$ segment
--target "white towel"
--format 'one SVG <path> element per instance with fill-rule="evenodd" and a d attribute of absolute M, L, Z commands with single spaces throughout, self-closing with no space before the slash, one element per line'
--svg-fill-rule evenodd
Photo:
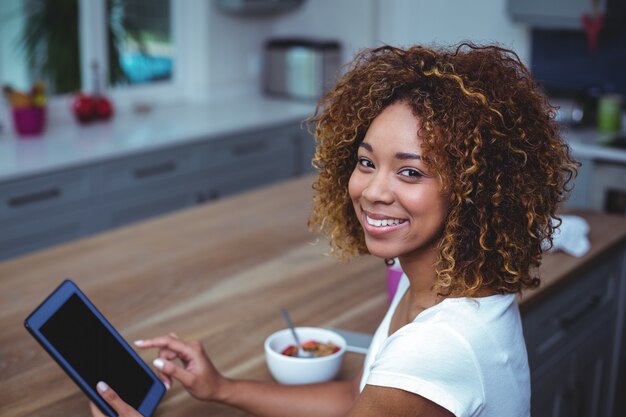
<path fill-rule="evenodd" d="M 579 216 L 569 215 L 561 215 L 562 222 L 559 228 L 554 231 L 553 238 L 553 246 L 552 251 L 561 250 L 570 255 L 578 257 L 582 256 L 590 250 L 590 243 L 588 237 L 589 225 L 585 219 Z M 556 220 L 553 220 L 553 225 L 556 225 Z"/>

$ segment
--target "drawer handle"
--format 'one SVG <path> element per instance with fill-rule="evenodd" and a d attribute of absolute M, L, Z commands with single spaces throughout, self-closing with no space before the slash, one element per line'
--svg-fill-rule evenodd
<path fill-rule="evenodd" d="M 236 145 L 232 147 L 234 155 L 238 156 L 242 156 L 255 153 L 261 152 L 268 148 L 268 141 L 260 141 L 256 142 L 243 145 Z"/>
<path fill-rule="evenodd" d="M 577 322 L 586 315 L 593 310 L 600 304 L 601 298 L 599 295 L 593 295 L 588 297 L 586 302 L 576 311 L 567 316 L 563 317 L 559 319 L 559 326 L 564 329 L 568 328 Z"/>
<path fill-rule="evenodd" d="M 158 175 L 160 175 L 174 171 L 175 171 L 176 167 L 176 163 L 172 161 L 164 163 L 145 167 L 143 167 L 135 170 L 133 174 L 135 178 L 141 179 Z"/>
<path fill-rule="evenodd" d="M 57 198 L 61 195 L 61 190 L 55 187 L 50 189 L 40 191 L 25 195 L 14 197 L 9 200 L 8 203 L 9 206 L 14 207 L 25 206 L 30 204 L 43 202 L 49 200 Z"/>

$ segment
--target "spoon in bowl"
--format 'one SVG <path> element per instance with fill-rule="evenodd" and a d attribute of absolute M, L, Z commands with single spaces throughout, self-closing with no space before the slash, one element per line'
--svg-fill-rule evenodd
<path fill-rule="evenodd" d="M 311 353 L 304 350 L 295 330 L 295 328 L 287 311 L 285 308 L 281 308 L 281 313 L 283 318 L 287 324 L 290 329 L 297 346 L 298 350 L 298 357 L 307 358 L 312 357 Z"/>

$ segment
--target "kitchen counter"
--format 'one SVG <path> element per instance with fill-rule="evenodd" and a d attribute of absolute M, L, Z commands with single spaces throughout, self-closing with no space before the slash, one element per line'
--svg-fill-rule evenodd
<path fill-rule="evenodd" d="M 340 263 L 327 254 L 328 246 L 307 231 L 306 222 L 311 206 L 311 177 L 307 176 L 112 231 L 0 263 L 0 386 L 0 414 L 4 417 L 33 416 L 86 415 L 88 401 L 73 383 L 27 333 L 22 324 L 23 320 L 40 301 L 65 278 L 73 278 L 128 341 L 175 331 L 184 339 L 201 340 L 218 368 L 229 377 L 269 380 L 270 376 L 264 363 L 263 342 L 266 336 L 284 326 L 278 310 L 284 305 L 298 325 L 329 326 L 372 333 L 387 308 L 385 265 L 381 260 L 368 256 L 346 263 Z M 611 249 L 626 244 L 626 217 L 584 213 L 591 226 L 591 252 L 578 259 L 562 253 L 547 254 L 540 272 L 544 283 L 541 288 L 523 295 L 522 308 L 528 308 L 576 277 L 577 271 Z M 166 396 L 156 416 L 245 416 L 243 412 L 215 404 L 203 404 L 191 398 L 176 384 Z M 363 355 L 349 353 L 339 378 L 354 377 L 362 363 Z M 143 359 L 150 360 L 155 352 L 141 352 Z"/>
<path fill-rule="evenodd" d="M 589 251 L 581 257 L 575 257 L 560 251 L 544 254 L 539 272 L 541 283 L 539 289 L 528 290 L 523 293 L 520 302 L 522 313 L 538 303 L 563 289 L 571 279 L 576 278 L 581 271 L 594 263 L 602 255 L 618 247 L 626 248 L 626 217 L 601 213 L 576 210 L 570 210 L 568 214 L 581 216 L 588 222 L 590 229 L 588 236 L 591 245 Z"/>
<path fill-rule="evenodd" d="M 575 157 L 584 158 L 594 160 L 603 160 L 626 164 L 626 149 L 621 149 L 602 145 L 602 137 L 595 128 L 575 129 L 564 128 L 563 133 L 569 144 Z M 626 132 L 622 132 L 622 135 L 626 135 Z"/>
<path fill-rule="evenodd" d="M 291 122 L 300 122 L 313 113 L 314 104 L 252 96 L 235 97 L 205 104 L 191 104 L 157 107 L 145 114 L 130 113 L 116 114 L 110 122 L 81 125 L 73 122 L 50 125 L 42 136 L 22 139 L 15 136 L 9 127 L 0 136 L 0 183 L 15 179 L 81 166 L 125 156 L 133 155 L 177 145 L 254 131 Z"/>
<path fill-rule="evenodd" d="M 0 134 L 0 183 L 12 180 L 90 164 L 111 159 L 219 137 L 231 134 L 249 132 L 294 121 L 299 122 L 314 114 L 315 104 L 265 97 L 258 94 L 224 99 L 204 104 L 185 104 L 155 107 L 151 112 L 143 114 L 134 113 L 118 114 L 109 122 L 81 125 L 73 121 L 49 125 L 43 136 L 21 139 L 16 136 L 10 127 Z M 593 128 L 579 129 L 569 129 L 565 127 L 563 132 L 576 156 L 620 162 L 626 162 L 626 150 L 606 147 L 599 144 L 597 131 Z"/>

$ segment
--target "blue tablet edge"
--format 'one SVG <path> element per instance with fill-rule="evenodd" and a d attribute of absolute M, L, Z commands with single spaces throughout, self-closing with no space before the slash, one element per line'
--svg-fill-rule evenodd
<path fill-rule="evenodd" d="M 119 342 L 139 364 L 143 368 L 153 381 L 151 388 L 137 411 L 147 417 L 153 414 L 165 393 L 166 389 L 164 385 L 148 365 L 142 359 L 72 280 L 66 279 L 40 303 L 24 321 L 25 328 L 64 371 L 100 410 L 111 417 L 117 417 L 117 413 L 104 401 L 96 391 L 94 387 L 90 387 L 49 343 L 39 330 L 49 316 L 56 312 L 71 295 L 77 294 L 85 304 L 96 316 Z"/>

